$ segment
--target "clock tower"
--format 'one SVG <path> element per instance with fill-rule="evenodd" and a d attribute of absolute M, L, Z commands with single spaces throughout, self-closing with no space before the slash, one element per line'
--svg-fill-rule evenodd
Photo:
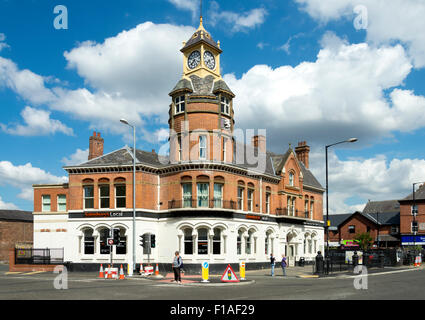
<path fill-rule="evenodd" d="M 202 161 L 223 162 L 231 163 L 233 159 L 233 135 L 234 121 L 233 100 L 235 96 L 222 78 L 220 68 L 220 55 L 222 51 L 220 47 L 220 42 L 215 42 L 210 34 L 204 28 L 202 15 L 199 27 L 187 42 L 183 42 L 183 48 L 179 51 L 183 52 L 183 74 L 180 80 L 169 94 L 173 98 L 169 111 L 170 143 L 170 161 L 174 163 L 182 163 Z"/>

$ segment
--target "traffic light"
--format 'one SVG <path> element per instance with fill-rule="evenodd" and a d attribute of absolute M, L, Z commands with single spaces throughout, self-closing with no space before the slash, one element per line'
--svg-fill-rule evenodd
<path fill-rule="evenodd" d="M 145 235 L 140 235 L 140 246 L 145 247 Z"/>
<path fill-rule="evenodd" d="M 114 244 L 119 244 L 120 240 L 120 229 L 113 229 L 113 236 Z"/>
<path fill-rule="evenodd" d="M 155 235 L 153 234 L 151 234 L 151 240 L 150 238 L 151 242 L 151 248 L 155 248 L 156 244 L 155 246 Z"/>

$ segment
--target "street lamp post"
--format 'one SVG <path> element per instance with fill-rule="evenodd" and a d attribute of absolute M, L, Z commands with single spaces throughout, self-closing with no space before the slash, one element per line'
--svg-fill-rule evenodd
<path fill-rule="evenodd" d="M 332 146 L 344 143 L 353 143 L 359 140 L 356 138 L 351 138 L 351 139 L 343 141 L 338 142 L 330 145 L 325 146 L 326 160 L 326 233 L 327 239 L 326 252 L 325 257 L 328 264 L 329 248 L 329 211 L 328 190 L 328 148 L 332 147 Z"/>
<path fill-rule="evenodd" d="M 136 250 L 135 237 L 136 239 L 135 233 L 135 229 L 136 229 L 135 225 L 136 209 L 136 198 L 135 200 L 136 194 L 135 188 L 136 176 L 136 170 L 135 166 L 136 160 L 136 141 L 135 126 L 131 125 L 127 120 L 121 118 L 120 122 L 129 126 L 133 128 L 133 221 L 132 250 L 132 254 L 133 258 L 131 271 L 135 273 L 136 256 L 135 252 Z"/>

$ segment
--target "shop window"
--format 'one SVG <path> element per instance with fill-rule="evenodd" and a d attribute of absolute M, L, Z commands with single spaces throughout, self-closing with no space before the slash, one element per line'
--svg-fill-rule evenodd
<path fill-rule="evenodd" d="M 241 255 L 242 251 L 242 231 L 240 231 L 238 232 L 237 243 L 237 255 Z"/>
<path fill-rule="evenodd" d="M 208 230 L 204 228 L 198 230 L 198 255 L 207 255 L 208 253 Z"/>
<path fill-rule="evenodd" d="M 193 242 L 192 229 L 185 229 L 184 232 L 184 253 L 187 255 L 192 255 L 193 253 Z"/>
<path fill-rule="evenodd" d="M 221 229 L 217 228 L 214 229 L 213 246 L 213 254 L 217 255 L 221 254 Z"/>
<path fill-rule="evenodd" d="M 127 252 L 127 238 L 125 234 L 125 230 L 124 229 L 120 229 L 120 240 L 116 247 L 116 254 L 125 255 Z"/>
<path fill-rule="evenodd" d="M 86 255 L 90 255 L 94 254 L 94 250 L 95 244 L 93 234 L 93 230 L 91 229 L 85 229 L 84 232 L 84 254 Z"/>

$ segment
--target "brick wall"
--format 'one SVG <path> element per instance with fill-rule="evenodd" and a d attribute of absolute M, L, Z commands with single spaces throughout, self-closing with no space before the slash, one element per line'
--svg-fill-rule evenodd
<path fill-rule="evenodd" d="M 4 221 L 0 221 L 0 261 L 8 261 L 9 257 L 9 250 L 14 248 L 16 243 L 23 243 L 32 244 L 33 240 L 33 222 L 20 222 Z"/>
<path fill-rule="evenodd" d="M 400 234 L 411 234 L 411 224 L 413 220 L 413 215 L 411 214 L 411 210 L 412 202 L 400 202 Z M 422 200 L 422 202 L 416 202 L 418 209 L 418 213 L 415 219 L 418 223 L 418 228 L 420 223 L 425 223 L 425 204 Z M 417 235 L 425 235 L 425 230 L 421 230 L 419 229 Z"/>

